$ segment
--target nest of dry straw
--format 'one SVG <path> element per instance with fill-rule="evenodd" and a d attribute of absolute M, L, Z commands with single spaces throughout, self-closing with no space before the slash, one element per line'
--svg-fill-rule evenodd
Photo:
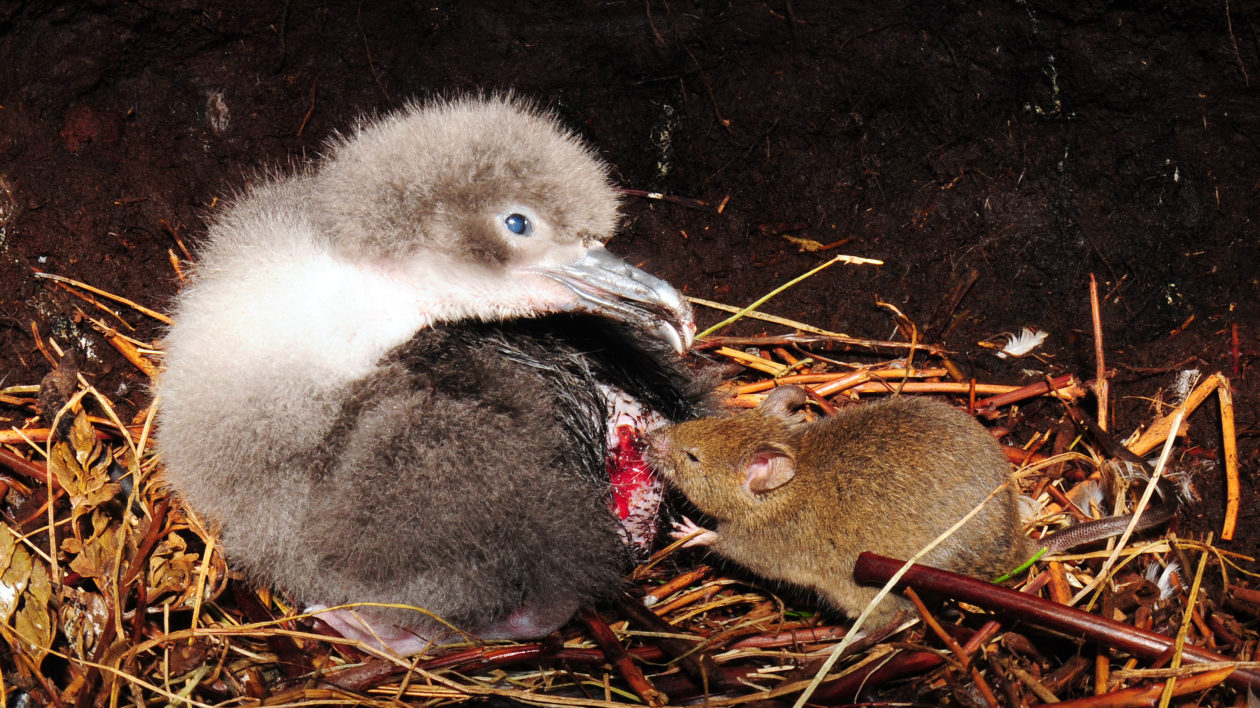
<path fill-rule="evenodd" d="M 542 705 L 746 705 L 832 704 L 868 700 L 937 705 L 1034 705 L 1062 700 L 1078 705 L 1156 705 L 1160 700 L 1235 706 L 1260 679 L 1252 659 L 1257 633 L 1244 624 L 1260 615 L 1253 561 L 1213 546 L 1213 537 L 1233 534 L 1238 498 L 1228 381 L 1209 375 L 1184 399 L 1155 413 L 1136 434 L 1121 443 L 1093 421 L 1107 419 L 1105 365 L 1086 385 L 1070 373 L 1019 387 L 965 380 L 944 351 L 917 343 L 917 329 L 895 311 L 904 338 L 896 343 L 858 340 L 788 322 L 793 335 L 704 339 L 699 348 L 739 369 L 729 384 L 734 405 L 753 405 L 764 392 L 785 382 L 806 385 L 824 410 L 859 398 L 897 394 L 941 396 L 1000 426 L 1022 490 L 1042 503 L 1035 535 L 1065 516 L 1089 513 L 1070 501 L 1076 487 L 1100 480 L 1122 487 L 1134 458 L 1159 452 L 1156 478 L 1184 465 L 1174 432 L 1213 393 L 1219 396 L 1228 486 L 1224 528 L 1199 538 L 1128 539 L 1113 549 L 1043 560 L 1001 587 L 915 569 L 905 574 L 920 615 L 857 637 L 852 622 L 820 610 L 818 605 L 689 551 L 665 548 L 631 574 L 632 595 L 614 606 L 585 611 L 565 631 L 541 642 L 447 645 L 414 657 L 387 656 L 324 633 L 282 596 L 250 586 L 234 574 L 199 521 L 164 495 L 151 442 L 152 409 L 124 423 L 104 396 L 66 364 L 43 383 L 44 423 L 0 432 L 4 525 L 0 532 L 0 629 L 11 650 L 0 653 L 4 697 L 51 705 L 384 705 L 514 701 Z M 160 352 L 85 313 L 105 338 L 147 375 L 153 375 Z M 33 383 L 0 390 L 0 405 L 36 414 L 40 387 Z M 902 563 L 869 557 L 858 571 L 881 582 L 902 568 Z M 1122 506 L 1149 502 L 1150 483 L 1142 480 L 1112 497 Z M 59 281 L 98 307 L 104 293 Z M 1042 423 L 1019 414 L 1038 400 Z M 916 598 L 926 589 L 946 601 L 924 604 Z M 39 343 L 52 361 L 60 358 L 52 340 Z M 1086 413 L 1082 396 L 1092 387 L 1094 402 Z"/>

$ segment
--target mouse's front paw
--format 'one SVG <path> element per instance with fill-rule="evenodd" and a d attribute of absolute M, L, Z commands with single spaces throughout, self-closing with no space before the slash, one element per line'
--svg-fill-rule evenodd
<path fill-rule="evenodd" d="M 684 547 L 707 546 L 715 544 L 719 539 L 718 534 L 714 531 L 706 529 L 700 526 L 690 519 L 684 516 L 681 522 L 674 522 L 671 537 L 677 540 L 687 539 L 683 544 Z"/>

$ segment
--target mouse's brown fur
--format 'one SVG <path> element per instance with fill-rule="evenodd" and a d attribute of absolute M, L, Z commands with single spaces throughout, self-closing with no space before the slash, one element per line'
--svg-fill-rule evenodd
<path fill-rule="evenodd" d="M 647 457 L 697 508 L 717 521 L 717 531 L 700 535 L 692 545 L 704 545 L 760 575 L 815 589 L 840 611 L 855 617 L 874 597 L 878 589 L 858 585 L 851 576 L 858 553 L 868 551 L 904 559 L 912 556 L 969 512 L 1009 479 L 1010 466 L 993 437 L 974 419 L 944 403 L 919 398 L 900 398 L 843 409 L 831 417 L 805 424 L 794 410 L 804 403 L 803 391 L 783 386 L 756 409 L 725 418 L 706 418 L 669 426 L 651 437 Z M 991 578 L 1023 562 L 1031 549 L 1019 528 L 1015 487 L 1010 485 L 991 499 L 981 511 L 920 561 L 926 564 L 982 578 Z M 886 622 L 905 601 L 898 597 L 881 604 L 872 620 Z"/>

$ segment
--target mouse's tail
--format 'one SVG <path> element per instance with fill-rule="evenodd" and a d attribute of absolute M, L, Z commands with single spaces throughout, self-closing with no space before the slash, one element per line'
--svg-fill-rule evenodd
<path fill-rule="evenodd" d="M 1126 514 L 1080 523 L 1052 534 L 1035 542 L 1050 553 L 1059 553 L 1083 544 L 1119 535 L 1129 526 L 1133 514 Z M 1141 532 L 1165 523 L 1174 516 L 1178 508 L 1175 503 L 1167 501 L 1147 508 L 1134 526 L 1134 532 Z"/>

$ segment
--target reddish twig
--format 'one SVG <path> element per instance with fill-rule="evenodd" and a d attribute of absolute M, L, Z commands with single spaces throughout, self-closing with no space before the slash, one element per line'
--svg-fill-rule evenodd
<path fill-rule="evenodd" d="M 280 633 L 267 633 L 264 638 L 270 650 L 275 653 L 280 670 L 290 680 L 310 673 L 313 669 L 310 657 L 299 648 L 293 637 Z M 272 622 L 275 618 L 250 589 L 240 583 L 232 583 L 233 595 L 236 605 L 250 622 L 262 624 Z"/>
<path fill-rule="evenodd" d="M 624 647 L 608 625 L 598 613 L 586 606 L 579 610 L 579 617 L 591 632 L 591 636 L 601 648 L 608 660 L 639 698 L 649 706 L 662 706 L 669 702 L 668 696 L 656 689 L 651 682 L 631 659 Z"/>
<path fill-rule="evenodd" d="M 900 581 L 899 586 L 906 586 L 951 597 L 995 611 L 1001 612 L 1050 629 L 1083 637 L 1150 659 L 1156 657 L 1174 644 L 1172 638 L 1138 629 L 1121 623 L 1010 590 L 965 576 L 914 564 Z M 884 584 L 905 562 L 869 553 L 861 553 L 854 569 L 854 577 L 859 583 Z M 1230 658 L 1193 646 L 1185 646 L 1184 659 L 1191 663 L 1232 662 Z M 1250 669 L 1239 669 L 1229 676 L 1229 683 L 1240 688 L 1260 689 L 1260 673 Z"/>
<path fill-rule="evenodd" d="M 1001 447 L 1003 452 L 1009 461 L 1014 464 L 1021 467 L 1025 465 L 1037 463 L 1049 459 L 1045 455 L 1020 448 L 1003 444 Z"/>
<path fill-rule="evenodd" d="M 709 685 L 721 681 L 722 673 L 720 668 L 709 655 L 696 652 L 696 642 L 664 636 L 658 636 L 655 642 L 696 684 L 705 688 L 707 694 Z M 676 629 L 659 617 L 641 602 L 633 598 L 627 597 L 617 604 L 619 609 L 626 614 L 629 620 L 646 630 L 662 635 L 677 633 Z"/>
<path fill-rule="evenodd" d="M 924 329 L 924 338 L 933 341 L 939 341 L 943 339 L 946 332 L 951 328 L 947 326 L 952 319 L 963 299 L 978 279 L 979 273 L 977 269 L 971 267 L 954 285 L 949 295 L 939 303 L 937 310 L 933 313 Z"/>
<path fill-rule="evenodd" d="M 978 669 L 971 665 L 970 655 L 946 632 L 920 599 L 913 589 L 907 588 L 905 594 L 915 606 L 923 620 L 927 625 L 956 657 L 960 667 L 965 671 L 969 671 L 975 686 L 987 703 L 995 708 L 1000 705 L 996 696 Z"/>
<path fill-rule="evenodd" d="M 1234 584 L 1228 586 L 1229 592 L 1234 595 L 1237 599 L 1255 605 L 1260 606 L 1260 591 L 1241 586 Z"/>
<path fill-rule="evenodd" d="M 848 634 L 848 628 L 841 626 L 829 626 L 799 629 L 786 630 L 769 634 L 756 635 L 743 638 L 729 645 L 729 649 L 754 648 L 773 648 L 805 644 L 819 644 L 838 641 Z"/>
<path fill-rule="evenodd" d="M 315 109 L 316 101 L 316 92 L 318 81 L 317 75 L 312 82 L 309 105 L 307 110 L 303 117 L 296 134 L 299 137 L 301 137 Z"/>
<path fill-rule="evenodd" d="M 695 568 L 661 584 L 661 585 L 651 589 L 650 593 L 644 597 L 644 605 L 654 605 L 664 600 L 680 590 L 698 582 L 710 572 L 711 568 L 706 565 L 701 565 Z"/>
<path fill-rule="evenodd" d="M 1231 348 L 1230 348 L 1232 367 L 1232 378 L 1236 380 L 1240 378 L 1241 374 L 1241 364 L 1240 341 L 1238 324 L 1236 322 L 1231 324 Z"/>
<path fill-rule="evenodd" d="M 940 653 L 924 651 L 915 651 L 902 654 L 887 662 L 874 662 L 825 685 L 815 692 L 811 698 L 811 703 L 830 703 L 852 701 L 863 688 L 872 688 L 897 679 L 918 675 L 936 668 L 945 662 Z"/>
<path fill-rule="evenodd" d="M 822 395 L 813 389 L 806 387 L 804 389 L 808 397 L 816 403 L 820 408 L 825 416 L 830 416 L 835 415 L 837 409 Z"/>
<path fill-rule="evenodd" d="M 1148 475 L 1154 472 L 1146 460 L 1132 452 L 1077 406 L 1073 405 L 1066 406 L 1068 412 L 1076 424 L 1085 429 L 1094 441 L 1100 445 L 1108 456 L 1135 464 L 1143 468 Z"/>
<path fill-rule="evenodd" d="M 195 262 L 190 251 L 185 244 L 175 228 L 164 219 L 159 219 L 159 223 L 163 226 L 172 237 L 184 258 L 188 262 Z"/>
<path fill-rule="evenodd" d="M 1241 491 L 1238 466 L 1238 456 L 1231 388 L 1230 383 L 1218 374 L 1222 384 L 1217 388 L 1222 434 L 1222 454 L 1226 477 L 1226 508 L 1221 535 L 1222 540 L 1233 540 L 1241 501 Z"/>
<path fill-rule="evenodd" d="M 1108 429 L 1109 386 L 1106 372 L 1102 325 L 1097 283 L 1095 276 L 1091 272 L 1090 277 L 1090 296 L 1096 365 L 1094 392 L 1097 400 L 1097 414 L 1098 426 L 1104 430 Z"/>
<path fill-rule="evenodd" d="M 1054 704 L 1057 708 L 1119 708 L 1152 706 L 1158 702 L 1166 684 L 1162 682 L 1150 686 L 1120 690 L 1091 697 L 1065 701 Z M 1204 671 L 1188 677 L 1178 679 L 1171 695 L 1179 696 L 1196 693 L 1210 689 L 1229 679 L 1237 671 L 1232 667 Z"/>
<path fill-rule="evenodd" d="M 1095 647 L 1094 660 L 1094 695 L 1101 695 L 1107 692 L 1110 673 L 1112 655 L 1110 649 L 1105 645 L 1101 644 Z M 1100 613 L 1104 616 L 1111 616 L 1114 609 L 1114 595 L 1109 591 L 1104 591 L 1099 606 Z"/>
<path fill-rule="evenodd" d="M 830 396 L 842 390 L 860 394 L 950 394 L 965 395 L 973 389 L 973 384 L 929 381 L 892 382 L 881 380 L 862 382 L 862 377 L 867 372 L 855 372 L 839 380 L 817 387 L 815 393 Z M 1043 394 L 1048 391 L 1029 392 L 1032 387 L 1016 387 L 992 384 L 974 384 L 974 390 L 981 393 L 993 394 L 987 402 L 1009 395 L 1017 395 L 1019 400 Z M 736 407 L 753 408 L 760 403 L 762 397 L 753 395 L 739 395 L 727 400 L 728 404 Z M 1080 395 L 1070 388 L 1055 389 L 1059 393 L 1073 396 Z M 976 415 L 997 415 L 996 411 L 991 408 L 978 410 Z"/>
<path fill-rule="evenodd" d="M 127 573 L 122 580 L 120 586 L 124 588 L 130 585 L 144 568 L 149 553 L 163 534 L 165 521 L 171 502 L 169 497 L 163 497 L 154 512 L 147 532 L 130 561 Z"/>
<path fill-rule="evenodd" d="M 977 415 L 984 415 L 995 412 L 997 408 L 1012 403 L 1047 394 L 1052 391 L 1064 393 L 1076 397 L 1072 390 L 1080 384 L 1072 374 L 1066 374 L 1046 381 L 1036 382 L 1009 392 L 995 395 L 977 402 L 976 407 Z"/>
<path fill-rule="evenodd" d="M 36 482 L 40 485 L 49 485 L 49 477 L 45 464 L 26 459 L 7 449 L 0 447 L 0 464 Z M 54 490 L 61 490 L 60 484 L 55 477 L 50 481 Z"/>
<path fill-rule="evenodd" d="M 1047 485 L 1044 490 L 1060 504 L 1064 512 L 1083 522 L 1093 520 L 1086 510 L 1081 509 L 1062 491 L 1057 487 L 1053 485 Z"/>
<path fill-rule="evenodd" d="M 628 196 L 636 197 L 666 202 L 690 208 L 710 212 L 716 212 L 715 208 L 707 202 L 695 199 L 673 196 L 660 193 L 643 190 L 627 188 L 623 188 L 619 191 Z"/>

